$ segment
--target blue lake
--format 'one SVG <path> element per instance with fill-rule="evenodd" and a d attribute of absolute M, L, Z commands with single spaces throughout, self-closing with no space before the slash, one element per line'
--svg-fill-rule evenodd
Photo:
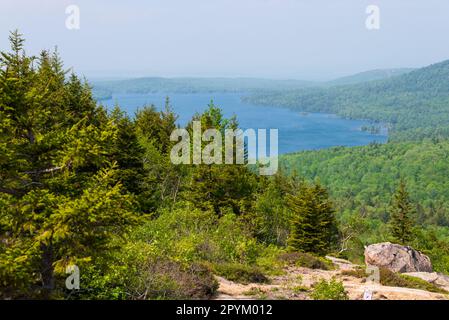
<path fill-rule="evenodd" d="M 109 108 L 117 104 L 132 117 L 136 110 L 146 105 L 154 104 L 156 108 L 163 109 L 165 104 L 165 97 L 169 96 L 173 109 L 179 116 L 178 123 L 184 126 L 196 112 L 201 112 L 206 109 L 209 102 L 213 99 L 215 105 L 220 107 L 227 118 L 235 114 L 242 129 L 252 128 L 256 129 L 278 129 L 279 139 L 279 153 L 283 154 L 303 150 L 312 150 L 340 146 L 355 146 L 366 145 L 372 142 L 384 143 L 387 139 L 386 132 L 375 134 L 361 130 L 362 126 L 372 124 L 368 121 L 343 119 L 335 115 L 318 113 L 303 113 L 281 108 L 254 105 L 243 103 L 241 99 L 241 94 L 233 93 L 194 93 L 190 94 L 157 93 L 153 94 L 116 94 L 110 99 L 100 101 L 104 105 Z"/>

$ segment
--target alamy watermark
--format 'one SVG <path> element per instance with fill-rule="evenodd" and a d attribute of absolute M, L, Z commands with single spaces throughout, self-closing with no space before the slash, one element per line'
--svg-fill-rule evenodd
<path fill-rule="evenodd" d="M 368 30 L 379 30 L 380 28 L 380 10 L 379 6 L 375 5 L 370 5 L 366 7 L 366 14 L 368 14 L 368 16 L 365 21 L 365 25 Z"/>
<path fill-rule="evenodd" d="M 79 290 L 80 288 L 80 271 L 78 266 L 74 265 L 69 265 L 66 269 L 66 274 L 70 274 L 66 279 L 65 284 L 67 289 L 70 290 Z"/>
<path fill-rule="evenodd" d="M 67 16 L 65 21 L 65 25 L 68 30 L 79 30 L 80 28 L 80 10 L 79 6 L 75 5 L 70 5 L 66 7 L 65 12 Z"/>
<path fill-rule="evenodd" d="M 370 265 L 367 265 L 365 272 L 368 275 L 365 288 L 363 295 L 363 300 L 372 300 L 374 292 L 375 286 L 380 284 L 380 271 L 379 267 Z"/>
<path fill-rule="evenodd" d="M 259 165 L 259 173 L 262 175 L 274 175 L 278 169 L 278 129 L 269 129 L 269 146 L 267 146 L 267 130 L 265 129 L 247 129 L 244 131 L 240 129 L 224 129 L 224 138 L 222 132 L 216 129 L 210 129 L 202 130 L 200 121 L 193 121 L 192 126 L 192 137 L 187 129 L 177 129 L 173 131 L 170 137 L 170 141 L 179 142 L 171 149 L 170 158 L 173 164 L 224 164 L 228 165 L 237 164 L 248 164 Z M 208 143 L 203 147 L 203 142 Z M 266 153 L 269 148 L 269 154 Z"/>

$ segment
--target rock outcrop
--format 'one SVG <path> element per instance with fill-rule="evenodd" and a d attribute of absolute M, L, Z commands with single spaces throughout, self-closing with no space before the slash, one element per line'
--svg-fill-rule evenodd
<path fill-rule="evenodd" d="M 429 257 L 414 249 L 408 246 L 404 246 L 387 242 L 370 245 L 365 248 L 365 263 L 368 265 L 386 268 L 394 272 L 406 273 L 407 272 L 432 272 L 432 265 Z"/>

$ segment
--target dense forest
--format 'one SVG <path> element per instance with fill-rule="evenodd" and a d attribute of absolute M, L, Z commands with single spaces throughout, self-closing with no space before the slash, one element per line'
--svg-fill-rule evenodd
<path fill-rule="evenodd" d="M 405 181 L 412 205 L 412 215 L 419 231 L 415 246 L 422 248 L 420 241 L 433 240 L 429 242 L 427 249 L 435 264 L 447 265 L 441 271 L 447 271 L 449 235 L 449 189 L 447 177 L 449 172 L 449 142 L 445 140 L 438 142 L 427 140 L 422 142 L 391 142 L 384 145 L 374 143 L 368 146 L 347 148 L 339 147 L 316 151 L 307 151 L 283 156 L 282 161 L 286 171 L 294 172 L 307 179 L 318 180 L 328 188 L 337 208 L 339 219 L 350 225 L 356 222 L 356 228 L 349 232 L 359 232 L 354 241 L 360 244 L 353 243 L 347 252 L 353 260 L 360 256 L 364 244 L 387 240 L 388 236 L 387 230 L 391 215 L 391 194 L 395 192 L 401 178 Z M 439 251 L 439 245 L 446 249 Z"/>
<path fill-rule="evenodd" d="M 348 118 L 369 119 L 389 127 L 390 141 L 422 140 L 424 138 L 449 138 L 449 114 L 446 109 L 449 102 L 449 60 L 429 66 L 386 79 L 359 83 L 350 85 L 340 85 L 327 88 L 319 87 L 307 88 L 282 92 L 258 93 L 245 97 L 245 101 L 257 104 L 286 107 L 301 111 L 333 113 Z"/>
<path fill-rule="evenodd" d="M 362 262 L 364 246 L 384 239 L 411 245 L 431 256 L 436 271 L 449 273 L 449 214 L 446 208 L 449 195 L 445 183 L 449 145 L 445 140 L 433 139 L 417 142 L 392 143 L 355 148 L 341 148 L 288 155 L 283 159 L 283 169 L 273 176 L 261 176 L 245 164 L 221 165 L 216 164 L 174 165 L 170 160 L 170 152 L 175 142 L 169 137 L 178 126 L 168 98 L 164 110 L 159 111 L 153 106 L 145 106 L 133 115 L 127 115 L 118 107 L 108 110 L 95 100 L 90 85 L 66 70 L 57 52 L 43 51 L 38 57 L 26 55 L 22 36 L 16 31 L 10 35 L 11 51 L 1 53 L 0 62 L 0 298 L 132 299 L 211 298 L 217 290 L 216 274 L 237 282 L 265 282 L 269 274 L 278 274 L 293 256 L 296 264 L 327 265 L 326 254 Z M 192 132 L 192 121 L 200 121 L 203 129 L 214 128 L 220 131 L 238 127 L 238 118 L 224 119 L 220 108 L 211 103 L 206 111 L 193 117 L 186 130 Z M 65 285 L 67 267 L 79 266 L 82 286 L 79 290 L 70 290 Z M 415 71 L 399 77 L 413 77 Z M 444 99 L 438 90 L 434 97 Z"/>
<path fill-rule="evenodd" d="M 177 116 L 172 112 L 169 98 L 163 111 L 158 111 L 152 106 L 145 106 L 131 117 L 117 107 L 108 111 L 94 100 L 90 86 L 73 73 L 67 73 L 57 52 L 43 51 L 38 57 L 25 55 L 23 37 L 16 31 L 10 35 L 11 51 L 1 53 L 0 86 L 0 298 L 135 299 L 209 298 L 216 293 L 217 283 L 213 275 L 221 275 L 231 280 L 265 282 L 267 274 L 279 272 L 284 260 L 280 258 L 286 252 L 312 251 L 317 257 L 306 256 L 319 262 L 322 255 L 339 249 L 338 224 L 333 206 L 324 186 L 280 173 L 272 177 L 259 176 L 245 164 L 223 165 L 212 164 L 190 165 L 174 165 L 170 159 L 170 152 L 175 142 L 169 138 L 176 125 Z M 204 113 L 195 115 L 191 120 L 200 121 L 203 129 L 214 128 L 221 131 L 239 126 L 236 118 L 225 119 L 218 107 L 211 103 Z M 75 266 L 79 267 L 82 287 L 73 289 L 66 288 L 67 271 Z M 313 215 L 302 218 L 301 211 L 310 209 Z M 191 133 L 191 121 L 186 128 Z M 307 233 L 301 232 L 307 224 Z M 295 231 L 290 234 L 290 225 Z"/>

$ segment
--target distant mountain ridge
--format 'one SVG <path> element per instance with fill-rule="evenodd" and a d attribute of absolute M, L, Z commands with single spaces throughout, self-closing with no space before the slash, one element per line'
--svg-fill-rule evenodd
<path fill-rule="evenodd" d="M 107 81 L 99 81 L 93 82 L 94 91 L 95 95 L 109 93 L 142 93 L 142 94 L 159 92 L 182 93 L 209 92 L 250 92 L 264 90 L 292 90 L 316 85 L 316 83 L 310 81 L 296 80 L 279 80 L 248 78 L 172 78 L 150 77 L 123 80 Z"/>
<path fill-rule="evenodd" d="M 366 71 L 351 75 L 342 77 L 326 82 L 327 85 L 342 85 L 353 84 L 371 81 L 378 80 L 386 79 L 404 74 L 415 70 L 417 69 L 411 68 L 398 68 L 394 69 L 378 69 Z"/>
<path fill-rule="evenodd" d="M 245 98 L 245 101 L 256 104 L 285 107 L 300 111 L 333 113 L 350 118 L 369 119 L 379 122 L 387 123 L 390 127 L 391 138 L 399 140 L 422 139 L 426 137 L 449 137 L 449 60 L 446 60 L 390 78 L 359 83 L 326 87 L 317 87 L 253 95 Z"/>
<path fill-rule="evenodd" d="M 388 78 L 414 70 L 402 68 L 404 69 L 382 69 L 363 72 L 329 81 L 320 82 L 291 79 L 281 80 L 241 77 L 229 78 L 220 77 L 206 78 L 196 78 L 192 77 L 178 78 L 148 77 L 114 80 L 99 80 L 93 81 L 94 93 L 97 99 L 102 99 L 109 98 L 114 93 L 152 93 L 159 92 L 182 93 L 209 92 L 245 92 L 293 90 L 311 87 L 328 86 L 351 84 L 382 79 Z"/>

